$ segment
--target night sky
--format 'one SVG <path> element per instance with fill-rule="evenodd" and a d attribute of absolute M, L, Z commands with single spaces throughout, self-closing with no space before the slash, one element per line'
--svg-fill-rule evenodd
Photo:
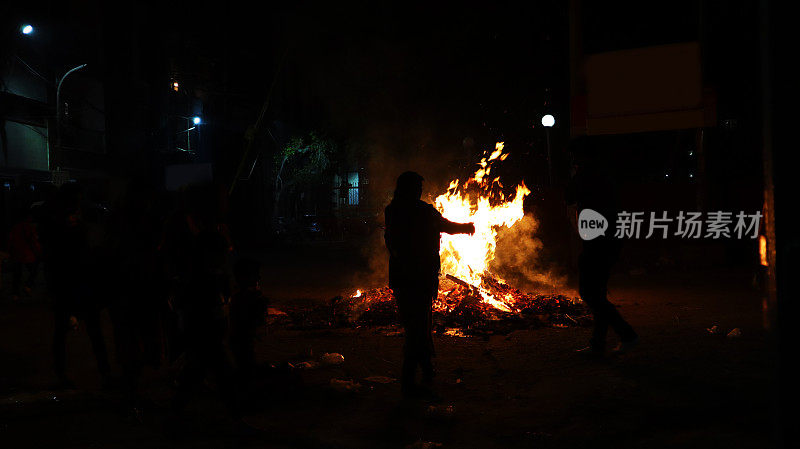
<path fill-rule="evenodd" d="M 178 78 L 190 96 L 201 98 L 209 136 L 213 132 L 211 148 L 229 148 L 214 157 L 224 172 L 238 165 L 243 131 L 253 123 L 274 82 L 267 119 L 277 139 L 320 129 L 337 138 L 357 142 L 384 167 L 411 168 L 421 160 L 444 162 L 457 158 L 474 160 L 478 152 L 501 140 L 530 167 L 540 167 L 544 161 L 544 136 L 539 117 L 552 112 L 558 120 L 551 136 L 555 147 L 564 148 L 569 137 L 569 2 L 527 2 L 519 4 L 475 3 L 430 4 L 369 2 L 352 3 L 308 2 L 255 5 L 250 2 L 173 2 L 166 5 L 140 1 L 121 9 L 89 1 L 18 4 L 17 18 L 32 16 L 42 21 L 40 40 L 53 67 L 66 68 L 74 61 L 90 61 L 86 74 L 103 75 L 98 67 L 105 63 L 110 97 L 119 81 L 112 68 L 134 58 L 146 83 L 157 86 Z M 751 2 L 616 2 L 612 5 L 583 2 L 580 17 L 583 23 L 583 51 L 587 53 L 700 39 L 704 46 L 704 85 L 716 89 L 721 120 L 732 118 L 751 125 L 757 120 L 754 90 L 741 87 L 756 84 L 754 6 Z M 130 42 L 117 43 L 135 34 L 139 54 L 130 54 Z M 145 120 L 130 127 L 156 126 Z M 122 100 L 127 90 L 116 90 Z M 156 110 L 159 104 L 144 106 Z"/>
<path fill-rule="evenodd" d="M 465 136 L 481 142 L 504 137 L 503 133 L 537 125 L 547 99 L 557 97 L 559 110 L 566 110 L 568 80 L 566 4 L 529 2 L 522 6 L 506 7 L 483 4 L 479 6 L 387 5 L 377 3 L 358 5 L 309 4 L 277 6 L 273 15 L 253 17 L 246 14 L 247 8 L 234 8 L 210 16 L 209 10 L 195 11 L 194 18 L 181 21 L 186 28 L 181 39 L 191 40 L 196 51 L 227 66 L 229 82 L 229 89 L 238 90 L 238 102 L 260 105 L 276 70 L 280 75 L 273 104 L 277 114 L 308 127 L 328 128 L 337 133 L 411 145 L 461 146 Z"/>

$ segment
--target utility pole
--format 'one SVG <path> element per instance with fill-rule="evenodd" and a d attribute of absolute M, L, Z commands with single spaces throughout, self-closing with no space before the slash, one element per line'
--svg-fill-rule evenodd
<path fill-rule="evenodd" d="M 269 107 L 271 98 L 278 79 L 279 74 L 285 62 L 288 51 L 288 46 L 283 54 L 272 81 L 271 85 L 256 121 L 253 125 L 248 128 L 245 134 L 245 146 L 242 157 L 231 183 L 228 193 L 228 196 L 232 194 L 235 188 L 238 179 L 244 169 L 257 137 L 262 132 L 264 118 Z"/>
<path fill-rule="evenodd" d="M 56 167 L 60 168 L 62 148 L 61 137 L 61 91 L 62 85 L 66 78 L 71 74 L 86 67 L 88 64 L 82 64 L 75 67 L 66 72 L 59 80 L 57 84 L 56 101 L 56 146 L 57 150 L 56 159 Z"/>

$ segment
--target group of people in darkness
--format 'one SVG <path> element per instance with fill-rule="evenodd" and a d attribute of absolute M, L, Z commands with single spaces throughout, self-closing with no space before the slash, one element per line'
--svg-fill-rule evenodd
<path fill-rule="evenodd" d="M 20 301 L 24 267 L 30 272 L 24 291 L 29 295 L 39 261 L 43 262 L 44 277 L 54 316 L 52 348 L 53 365 L 58 381 L 56 388 L 73 388 L 74 384 L 68 375 L 67 338 L 70 331 L 82 325 L 89 337 L 103 387 L 122 390 L 132 413 L 140 415 L 143 402 L 138 386 L 145 366 L 156 368 L 165 363 L 181 366 L 174 383 L 173 410 L 179 414 L 210 370 L 231 413 L 237 416 L 247 407 L 260 368 L 254 356 L 254 344 L 258 328 L 265 324 L 267 301 L 260 291 L 260 264 L 256 259 L 235 256 L 226 223 L 226 191 L 217 184 L 189 185 L 168 208 L 164 196 L 145 182 L 133 180 L 107 217 L 101 220 L 88 219 L 96 210 L 89 208 L 82 187 L 74 182 L 51 190 L 44 202 L 26 210 L 9 235 L 9 250 L 11 254 L 14 301 Z M 114 348 L 122 373 L 121 379 L 113 377 L 101 317 L 106 309 L 112 323 Z"/>
<path fill-rule="evenodd" d="M 44 276 L 52 303 L 54 322 L 52 357 L 60 388 L 74 386 L 67 374 L 66 336 L 82 322 L 90 340 L 104 387 L 121 387 L 133 413 L 141 413 L 140 379 L 145 365 L 155 368 L 182 358 L 183 364 L 174 382 L 173 410 L 178 415 L 211 371 L 220 393 L 233 416 L 240 417 L 264 377 L 274 374 L 258 363 L 254 348 L 258 329 L 266 323 L 267 301 L 261 291 L 259 261 L 236 256 L 226 224 L 227 192 L 215 183 L 187 187 L 171 207 L 163 207 L 162 194 L 144 182 L 132 181 L 102 227 L 100 244 L 91 244 L 82 189 L 78 184 L 68 183 L 53 191 L 35 211 L 27 210 L 19 224 L 12 229 L 9 243 L 15 262 L 13 290 L 16 296 L 21 288 L 23 266 L 35 275 L 38 259 L 44 261 Z M 405 336 L 400 382 L 403 398 L 437 400 L 434 383 L 432 324 L 432 303 L 438 291 L 440 234 L 474 234 L 473 223 L 454 223 L 444 218 L 432 205 L 422 201 L 423 176 L 409 171 L 398 176 L 393 200 L 385 209 L 385 241 L 389 258 L 389 280 Z M 599 358 L 605 354 L 606 335 L 611 327 L 620 337 L 617 353 L 630 351 L 638 342 L 638 335 L 608 300 L 606 292 L 611 269 L 619 253 L 619 240 L 602 237 L 584 243 L 579 262 L 579 293 L 594 314 L 594 330 L 588 347 L 579 351 Z M 592 208 L 607 217 L 616 217 L 614 181 L 601 159 L 585 147 L 585 141 L 577 140 L 572 147 L 576 171 L 567 192 L 567 199 L 579 208 Z M 107 308 L 113 327 L 113 339 L 123 378 L 113 379 L 100 314 Z"/>

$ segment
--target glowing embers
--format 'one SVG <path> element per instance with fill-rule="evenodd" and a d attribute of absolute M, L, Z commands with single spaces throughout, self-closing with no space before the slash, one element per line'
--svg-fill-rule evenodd
<path fill-rule="evenodd" d="M 526 293 L 492 277 L 484 277 L 482 281 L 483 287 L 478 288 L 452 276 L 440 277 L 439 291 L 432 305 L 434 331 L 448 335 L 447 330 L 458 329 L 460 335 L 506 334 L 514 330 L 536 328 L 546 326 L 562 327 L 569 326 L 583 326 L 591 323 L 589 312 L 578 299 L 558 294 L 540 294 Z M 337 297 L 333 303 L 334 322 L 339 326 L 369 327 L 394 325 L 399 322 L 396 306 L 391 289 L 383 288 L 360 290 L 361 296 Z M 502 298 L 502 302 L 509 310 L 496 307 L 492 302 L 486 301 L 485 297 Z"/>

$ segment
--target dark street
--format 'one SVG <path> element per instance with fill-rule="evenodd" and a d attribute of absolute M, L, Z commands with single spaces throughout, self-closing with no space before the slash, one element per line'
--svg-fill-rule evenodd
<path fill-rule="evenodd" d="M 611 360 L 586 360 L 573 352 L 589 335 L 584 328 L 545 328 L 483 338 L 436 337 L 438 380 L 444 401 L 434 406 L 452 411 L 427 412 L 427 405 L 404 405 L 399 396 L 399 352 L 403 340 L 383 328 L 342 329 L 299 331 L 272 325 L 257 346 L 258 357 L 264 361 L 309 360 L 316 354 L 332 352 L 344 355 L 344 365 L 302 371 L 303 391 L 264 400 L 265 409 L 245 418 L 259 433 L 247 436 L 236 435 L 217 398 L 208 392 L 192 406 L 184 433 L 173 441 L 177 447 L 218 447 L 239 444 L 243 447 L 291 447 L 330 448 L 404 447 L 419 440 L 460 448 L 505 447 L 609 447 L 767 447 L 770 440 L 774 355 L 769 349 L 761 321 L 760 298 L 743 274 L 711 270 L 700 273 L 656 273 L 645 277 L 620 274 L 610 296 L 644 336 L 641 351 Z M 81 330 L 70 336 L 70 371 L 79 390 L 53 391 L 48 389 L 56 380 L 48 367 L 50 316 L 40 299 L 17 305 L 2 303 L 2 327 L 6 336 L 0 346 L 5 363 L 2 382 L 2 432 L 19 447 L 159 447 L 164 444 L 169 392 L 165 385 L 170 369 L 145 373 L 147 405 L 142 423 L 127 415 L 115 393 L 100 390 L 88 340 Z M 264 266 L 264 281 L 281 279 L 281 289 L 275 289 L 276 306 L 299 302 L 324 302 L 349 284 L 343 280 L 359 269 L 361 260 L 348 256 L 348 249 L 311 245 L 293 254 L 327 270 L 310 285 L 302 271 L 281 265 Z M 358 392 L 340 392 L 330 385 L 331 379 L 353 380 L 363 386 Z M 374 375 L 396 379 L 388 384 L 366 381 Z M 728 338 L 724 335 L 734 328 L 742 329 L 742 337 Z M 708 333 L 712 325 L 720 328 L 720 335 Z"/>
<path fill-rule="evenodd" d="M 786 5 L 772 0 L 672 0 L 668 2 L 561 0 L 510 2 L 175 2 L 74 0 L 29 0 L 0 6 L 0 449 L 13 448 L 492 448 L 793 448 L 794 363 L 800 252 L 798 187 L 792 121 L 791 74 Z"/>

